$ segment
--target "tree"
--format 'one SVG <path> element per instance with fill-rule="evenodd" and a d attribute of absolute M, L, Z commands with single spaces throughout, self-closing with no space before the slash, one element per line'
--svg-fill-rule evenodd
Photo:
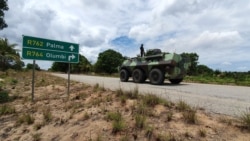
<path fill-rule="evenodd" d="M 198 61 L 199 57 L 198 54 L 194 53 L 182 53 L 181 55 L 186 58 L 189 58 L 191 62 L 191 65 L 188 72 L 186 73 L 189 75 L 196 75 L 197 73 L 197 69 Z"/>
<path fill-rule="evenodd" d="M 7 27 L 8 26 L 5 21 L 4 18 L 4 11 L 7 11 L 9 9 L 7 4 L 7 0 L 0 0 L 0 30 L 2 30 L 2 29 Z"/>
<path fill-rule="evenodd" d="M 197 72 L 198 74 L 207 75 L 211 75 L 215 72 L 213 70 L 205 65 L 198 65 L 197 68 Z"/>
<path fill-rule="evenodd" d="M 84 57 L 85 56 L 79 55 L 79 62 L 77 63 L 72 63 L 71 66 L 71 72 L 74 73 L 79 73 L 86 72 L 90 71 L 91 67 L 91 66 L 90 62 Z M 58 62 L 54 62 L 52 65 L 51 69 L 49 70 L 53 71 L 66 72 L 64 73 L 68 72 L 68 63 Z"/>
<path fill-rule="evenodd" d="M 27 70 L 33 69 L 33 65 L 34 64 L 28 63 L 26 67 Z M 39 70 L 41 70 L 39 66 L 37 65 L 39 64 L 35 64 L 35 70 L 41 71 Z"/>
<path fill-rule="evenodd" d="M 95 72 L 100 73 L 110 73 L 108 74 L 114 73 L 118 71 L 117 68 L 121 64 L 124 59 L 120 53 L 115 51 L 111 49 L 105 51 L 101 53 L 100 52 L 97 60 L 97 61 L 95 65 Z"/>
<path fill-rule="evenodd" d="M 16 44 L 9 44 L 8 39 L 4 38 L 6 39 L 0 39 L 0 67 L 1 65 L 0 69 L 4 71 L 5 70 L 6 70 L 10 68 L 18 70 L 22 69 L 22 68 L 24 65 L 25 64 L 21 61 L 19 53 L 13 48 L 15 48 Z"/>
<path fill-rule="evenodd" d="M 79 63 L 76 63 L 72 64 L 71 71 L 71 72 L 76 73 L 88 72 L 90 71 L 92 66 L 91 65 L 89 61 L 84 56 L 80 55 L 79 56 Z"/>
<path fill-rule="evenodd" d="M 63 72 L 67 73 L 68 69 L 68 63 L 59 62 L 55 62 L 52 64 L 51 71 L 55 71 L 56 73 L 56 71 Z"/>

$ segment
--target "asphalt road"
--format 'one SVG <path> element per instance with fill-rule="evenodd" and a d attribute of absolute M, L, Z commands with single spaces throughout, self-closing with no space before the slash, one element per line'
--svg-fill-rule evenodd
<path fill-rule="evenodd" d="M 157 95 L 161 97 L 169 99 L 172 101 L 176 101 L 183 100 L 189 104 L 193 106 L 204 108 L 207 112 L 223 114 L 237 117 L 239 116 L 248 109 L 250 110 L 250 87 L 238 86 L 217 85 L 209 84 L 187 83 L 182 83 L 178 85 L 172 85 L 167 81 L 162 85 L 158 86 L 149 84 L 148 82 L 141 84 L 137 84 L 132 82 L 130 79 L 129 82 L 120 82 L 119 78 L 101 77 L 96 76 L 78 75 L 74 75 L 70 74 L 70 79 L 92 85 L 98 84 L 103 87 L 113 90 L 116 90 L 120 88 L 124 90 L 132 90 L 137 87 L 140 93 L 145 94 L 149 93 Z M 69 78 L 67 74 L 57 74 L 53 73 L 53 75 L 65 78 L 65 79 Z"/>

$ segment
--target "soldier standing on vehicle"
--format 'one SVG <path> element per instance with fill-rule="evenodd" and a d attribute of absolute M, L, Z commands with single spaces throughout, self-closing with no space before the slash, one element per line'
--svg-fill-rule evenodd
<path fill-rule="evenodd" d="M 141 53 L 141 57 L 145 56 L 145 54 L 143 45 L 142 43 L 140 49 Z"/>

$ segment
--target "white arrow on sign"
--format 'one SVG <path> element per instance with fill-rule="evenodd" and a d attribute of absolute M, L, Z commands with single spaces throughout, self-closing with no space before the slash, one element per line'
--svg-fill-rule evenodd
<path fill-rule="evenodd" d="M 75 57 L 73 54 L 70 56 L 68 56 L 68 60 L 69 62 L 72 58 L 72 60 L 76 58 Z"/>
<path fill-rule="evenodd" d="M 72 52 L 74 49 L 75 49 L 73 45 L 72 45 L 69 47 Z"/>

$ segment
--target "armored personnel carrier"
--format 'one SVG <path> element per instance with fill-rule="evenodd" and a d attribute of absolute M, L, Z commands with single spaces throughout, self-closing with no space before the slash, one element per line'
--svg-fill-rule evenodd
<path fill-rule="evenodd" d="M 160 85 L 164 83 L 165 78 L 169 80 L 172 84 L 179 84 L 183 79 L 186 74 L 187 71 L 191 64 L 188 58 L 185 58 L 184 56 L 174 53 L 169 53 L 163 52 L 162 53 L 160 49 L 151 49 L 153 50 L 148 50 L 145 55 L 146 56 L 141 57 L 129 58 L 126 59 L 119 68 L 120 80 L 123 82 L 127 82 L 130 76 L 136 84 L 137 83 L 141 83 L 145 82 L 146 79 L 149 79 L 150 83 L 156 85 Z"/>

